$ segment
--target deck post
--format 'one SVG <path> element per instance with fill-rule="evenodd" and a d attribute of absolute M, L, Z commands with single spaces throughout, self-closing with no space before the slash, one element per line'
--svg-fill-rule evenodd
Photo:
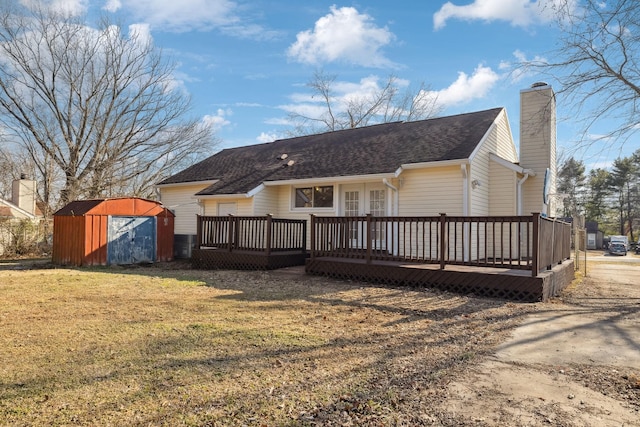
<path fill-rule="evenodd" d="M 540 213 L 535 213 L 534 211 L 533 216 L 532 227 L 533 225 L 532 236 L 532 277 L 536 277 L 538 274 L 538 270 L 540 243 L 539 235 L 540 217 Z"/>
<path fill-rule="evenodd" d="M 310 214 L 311 224 L 310 234 L 311 239 L 310 246 L 310 256 L 312 260 L 313 258 L 314 260 L 316 251 L 315 252 L 316 244 L 316 227 L 315 214 Z M 306 235 L 304 245 L 306 246 Z M 305 233 L 303 234 L 306 234 L 306 224 L 305 227 Z"/>
<path fill-rule="evenodd" d="M 235 240 L 234 239 L 235 234 L 234 229 L 234 218 L 232 214 L 229 214 L 228 217 L 228 252 L 232 252 L 233 244 Z"/>
<path fill-rule="evenodd" d="M 272 214 L 267 214 L 266 217 L 266 255 L 269 256 L 271 252 L 272 238 Z"/>
<path fill-rule="evenodd" d="M 201 215 L 197 214 L 197 237 L 196 235 L 197 248 L 200 249 L 202 241 L 202 219 Z"/>
<path fill-rule="evenodd" d="M 367 213 L 369 214 L 366 214 L 366 249 L 366 263 L 369 264 L 371 263 L 371 256 L 372 248 L 371 250 L 372 238 L 372 224 L 371 217 L 372 217 L 371 213 Z"/>
<path fill-rule="evenodd" d="M 445 252 L 447 247 L 447 243 L 448 237 L 446 234 L 446 213 L 440 213 L 440 269 L 444 271 L 446 262 L 445 257 Z"/>
<path fill-rule="evenodd" d="M 302 225 L 302 253 L 305 254 L 306 254 L 307 231 L 307 222 L 305 219 Z"/>

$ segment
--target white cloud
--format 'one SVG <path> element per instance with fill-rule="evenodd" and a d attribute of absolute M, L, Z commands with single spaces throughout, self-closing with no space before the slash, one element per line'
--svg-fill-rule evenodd
<path fill-rule="evenodd" d="M 228 110 L 218 109 L 215 115 L 205 115 L 203 118 L 203 122 L 207 125 L 211 126 L 215 132 L 226 126 L 230 125 L 231 123 L 226 117 L 233 114 L 232 110 L 226 109 Z"/>
<path fill-rule="evenodd" d="M 531 69 L 530 64 L 541 64 L 547 62 L 546 58 L 537 55 L 530 59 L 526 57 L 525 53 L 519 50 L 512 52 L 515 59 L 514 63 L 507 61 L 502 61 L 499 65 L 499 69 L 508 75 L 510 79 L 513 83 L 517 83 L 524 79 L 524 78 L 534 76 L 535 74 Z"/>
<path fill-rule="evenodd" d="M 493 88 L 499 79 L 499 75 L 492 70 L 491 68 L 479 65 L 470 76 L 463 72 L 459 72 L 457 80 L 448 87 L 439 91 L 429 91 L 428 97 L 437 99 L 438 105 L 444 108 L 467 103 L 475 99 L 481 98 L 487 95 Z"/>
<path fill-rule="evenodd" d="M 317 64 L 328 62 L 341 62 L 374 67 L 387 67 L 394 65 L 380 50 L 394 40 L 395 36 L 386 27 L 382 28 L 374 25 L 373 18 L 366 14 L 360 14 L 355 8 L 349 7 L 336 8 L 332 5 L 330 13 L 320 18 L 315 24 L 314 29 L 298 33 L 296 42 L 289 47 L 287 54 L 293 60 L 304 63 Z"/>
<path fill-rule="evenodd" d="M 107 0 L 104 5 L 102 9 L 111 12 L 117 12 L 122 6 L 122 4 L 120 0 Z"/>
<path fill-rule="evenodd" d="M 475 0 L 471 4 L 459 6 L 449 2 L 445 3 L 433 16 L 434 29 L 438 30 L 444 27 L 449 19 L 472 20 L 481 20 L 489 22 L 499 20 L 508 22 L 512 25 L 524 27 L 541 22 L 547 22 L 553 19 L 557 10 L 562 7 L 572 11 L 576 6 L 576 0 Z"/>
<path fill-rule="evenodd" d="M 178 32 L 183 32 L 195 30 L 208 30 L 218 27 L 237 24 L 238 20 L 234 13 L 237 7 L 235 3 L 229 0 L 120 0 L 122 8 L 131 11 L 135 18 L 148 23 L 155 30 L 160 30 Z"/>
<path fill-rule="evenodd" d="M 259 142 L 262 143 L 266 143 L 274 141 L 278 138 L 277 134 L 273 133 L 267 133 L 263 132 L 255 139 Z"/>
<path fill-rule="evenodd" d="M 345 112 L 350 102 L 353 101 L 357 104 L 357 100 L 368 98 L 382 89 L 380 84 L 381 78 L 375 75 L 371 75 L 361 79 L 359 82 L 335 81 L 332 84 L 332 107 L 335 113 Z M 326 113 L 326 104 L 322 98 L 314 95 L 313 93 L 302 93 L 298 92 L 289 96 L 292 102 L 278 107 L 288 112 L 293 112 L 308 117 L 319 117 Z M 403 87 L 409 85 L 408 81 L 401 79 L 397 79 L 395 83 L 398 87 Z"/>
<path fill-rule="evenodd" d="M 152 42 L 152 38 L 150 28 L 148 24 L 142 23 L 133 24 L 128 27 L 129 31 L 129 36 L 131 39 L 136 41 L 138 45 L 143 46 L 151 42 Z"/>
<path fill-rule="evenodd" d="M 21 0 L 20 3 L 29 8 L 34 9 L 44 7 L 49 10 L 68 16 L 79 16 L 86 12 L 88 8 L 88 0 L 53 0 L 44 2 L 39 0 Z"/>

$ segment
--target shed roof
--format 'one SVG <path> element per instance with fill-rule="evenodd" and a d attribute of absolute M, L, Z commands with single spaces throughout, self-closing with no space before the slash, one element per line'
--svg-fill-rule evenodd
<path fill-rule="evenodd" d="M 245 194 L 264 182 L 288 180 L 393 173 L 402 165 L 420 163 L 468 159 L 503 109 L 502 107 L 476 112 L 412 122 L 397 122 L 380 124 L 371 126 L 279 140 L 270 143 L 226 149 L 162 181 L 160 185 L 217 180 L 197 195 Z"/>
<path fill-rule="evenodd" d="M 125 197 L 121 198 L 110 198 L 73 201 L 54 213 L 54 216 L 73 216 L 96 215 L 126 215 L 149 216 L 154 216 L 161 213 L 174 216 L 173 214 L 159 202 L 146 199 L 131 197 Z"/>

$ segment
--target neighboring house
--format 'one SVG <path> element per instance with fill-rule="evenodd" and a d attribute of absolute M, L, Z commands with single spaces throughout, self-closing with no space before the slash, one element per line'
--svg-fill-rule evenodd
<path fill-rule="evenodd" d="M 0 255 L 3 255 L 8 248 L 15 243 L 16 235 L 20 224 L 26 221 L 34 225 L 32 232 L 37 234 L 39 224 L 43 218 L 42 213 L 38 207 L 36 201 L 36 181 L 28 179 L 24 174 L 20 179 L 13 181 L 12 188 L 12 197 L 11 202 L 0 198 Z M 24 226 L 22 231 L 30 233 Z M 27 238 L 36 236 L 20 236 Z"/>
<path fill-rule="evenodd" d="M 551 87 L 541 82 L 521 91 L 520 148 L 518 156 L 505 108 L 501 108 L 412 122 L 397 122 L 280 140 L 269 143 L 224 150 L 158 183 L 162 204 L 176 213 L 176 241 L 190 242 L 196 233 L 196 215 L 220 216 L 230 214 L 248 216 L 271 214 L 275 217 L 307 220 L 310 214 L 326 216 L 351 216 L 369 214 L 381 216 L 428 216 L 442 214 L 471 216 L 528 215 L 534 212 L 555 213 L 554 199 L 542 195 L 555 193 L 556 165 L 555 95 Z"/>

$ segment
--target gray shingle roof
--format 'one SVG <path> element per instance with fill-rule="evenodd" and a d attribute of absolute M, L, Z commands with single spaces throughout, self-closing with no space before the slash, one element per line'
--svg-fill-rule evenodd
<path fill-rule="evenodd" d="M 215 180 L 220 180 L 197 194 L 201 195 L 232 194 L 244 194 L 264 182 L 284 180 L 392 173 L 405 164 L 465 159 L 469 157 L 495 120 L 502 107 L 489 110 L 412 122 L 396 122 L 280 140 L 269 143 L 222 150 L 216 154 L 162 181 L 158 185 Z M 292 166 L 285 166 L 290 160 L 294 162 Z M 287 153 L 286 160 L 280 157 Z"/>

